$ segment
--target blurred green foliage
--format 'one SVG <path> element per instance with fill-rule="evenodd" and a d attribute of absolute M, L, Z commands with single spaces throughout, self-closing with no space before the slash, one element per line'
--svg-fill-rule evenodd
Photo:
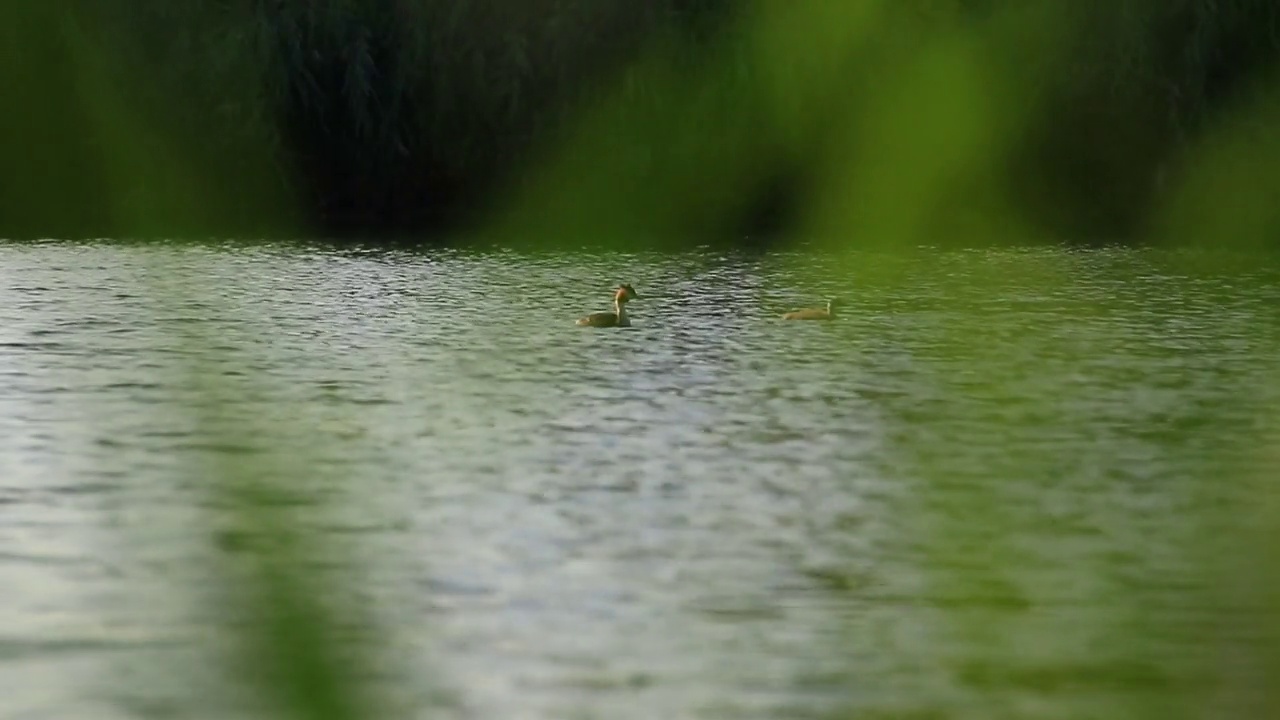
<path fill-rule="evenodd" d="M 597 243 L 649 247 L 681 246 L 777 224 L 839 256 L 858 249 L 910 249 L 922 244 L 1026 243 L 1127 238 L 1188 245 L 1253 246 L 1275 243 L 1279 108 L 1272 76 L 1280 5 L 1260 0 L 968 1 L 897 0 L 613 3 L 589 0 L 252 2 L 147 0 L 70 4 L 29 1 L 0 5 L 0 235 L 151 237 L 351 230 L 418 231 L 466 218 L 490 241 L 540 247 Z M 361 665 L 339 658 L 323 591 L 308 586 L 299 553 L 319 546 L 267 498 L 298 473 L 228 465 L 209 473 L 245 525 L 281 535 L 247 556 L 249 572 L 219 571 L 252 620 L 240 662 L 273 678 L 264 686 L 294 718 L 365 717 L 349 685 Z"/>
<path fill-rule="evenodd" d="M 392 235 L 475 228 L 514 200 L 537 210 L 520 214 L 517 230 L 543 217 L 592 237 L 625 231 L 656 245 L 731 238 L 754 232 L 845 234 L 855 217 L 860 243 L 894 242 L 890 236 L 928 234 L 931 240 L 1040 237 L 1077 242 L 1140 238 L 1159 227 L 1190 173 L 1207 172 L 1203 155 L 1222 156 L 1244 126 L 1265 127 L 1270 109 L 1253 98 L 1270 87 L 1280 9 L 1264 0 L 1128 0 L 1064 3 L 1057 0 L 861 0 L 837 5 L 721 0 L 606 1 L 406 0 L 295 2 L 116 0 L 55 6 L 32 2 L 9 3 L 0 13 L 7 35 L 3 88 L 7 108 L 0 157 L 9 176 L 0 198 L 8 235 L 339 233 Z M 921 203 L 937 208 L 890 218 Z"/>

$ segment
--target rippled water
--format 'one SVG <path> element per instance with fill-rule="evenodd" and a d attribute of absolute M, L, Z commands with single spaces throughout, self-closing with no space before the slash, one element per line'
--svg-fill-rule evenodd
<path fill-rule="evenodd" d="M 332 571 L 358 588 L 387 628 L 388 669 L 374 684 L 398 698 L 395 716 L 505 718 L 1099 717 L 1155 715 L 1209 701 L 1226 655 L 1249 655 L 1222 639 L 1221 558 L 1254 477 L 1269 470 L 1265 430 L 1274 418 L 1280 274 L 1250 260 L 1216 262 L 1130 251 L 921 252 L 909 258 L 866 256 L 841 264 L 802 254 L 761 256 L 338 252 L 319 249 L 42 244 L 0 246 L 0 717 L 219 717 L 235 712 L 208 633 L 208 570 L 195 559 L 210 542 L 206 484 L 231 465 L 295 477 L 326 538 L 363 559 Z M 578 314 L 608 308 L 609 287 L 623 280 L 635 285 L 634 328 L 602 331 L 572 326 Z M 834 294 L 845 298 L 845 316 L 832 323 L 781 323 L 777 312 Z"/>

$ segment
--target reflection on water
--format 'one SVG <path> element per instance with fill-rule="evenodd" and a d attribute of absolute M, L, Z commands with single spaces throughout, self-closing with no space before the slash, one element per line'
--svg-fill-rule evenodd
<path fill-rule="evenodd" d="M 185 249 L 57 245 L 0 247 L 0 708 L 9 717 L 216 717 L 200 615 L 186 596 L 206 582 L 190 561 L 200 543 L 201 469 L 218 458 L 270 453 L 307 467 L 296 502 L 328 502 L 323 532 L 365 554 L 354 576 L 392 630 L 406 717 L 1096 717 L 1164 712 L 1203 699 L 1216 666 L 1213 560 L 1248 486 L 1232 479 L 1250 462 L 1275 391 L 1277 274 L 1238 268 L 1191 275 L 1169 257 L 1130 252 L 980 252 L 865 259 L 843 271 L 806 257 L 339 253 L 301 249 Z M 195 370 L 224 397 L 224 421 L 271 429 L 229 446 L 197 431 Z M 625 280 L 637 287 L 633 329 L 600 331 L 572 325 L 582 313 L 608 308 L 610 287 Z M 848 308 L 835 323 L 780 323 L 778 312 L 839 293 Z"/>

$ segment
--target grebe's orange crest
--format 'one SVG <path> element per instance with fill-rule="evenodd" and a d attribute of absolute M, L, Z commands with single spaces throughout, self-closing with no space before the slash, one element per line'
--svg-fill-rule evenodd
<path fill-rule="evenodd" d="M 624 302 L 636 299 L 637 295 L 630 284 L 622 284 L 617 289 L 615 295 L 615 299 Z"/>

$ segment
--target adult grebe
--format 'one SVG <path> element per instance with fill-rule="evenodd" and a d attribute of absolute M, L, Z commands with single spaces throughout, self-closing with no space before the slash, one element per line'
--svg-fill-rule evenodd
<path fill-rule="evenodd" d="M 601 327 L 629 327 L 630 323 L 625 311 L 625 304 L 638 297 L 630 284 L 624 284 L 617 287 L 614 296 L 615 312 L 600 312 L 587 315 L 577 320 L 576 324 L 580 326 Z"/>
<path fill-rule="evenodd" d="M 813 308 L 795 310 L 782 315 L 782 319 L 787 320 L 830 320 L 836 317 L 836 309 L 839 304 L 837 299 L 833 298 L 828 300 L 825 309 Z"/>

